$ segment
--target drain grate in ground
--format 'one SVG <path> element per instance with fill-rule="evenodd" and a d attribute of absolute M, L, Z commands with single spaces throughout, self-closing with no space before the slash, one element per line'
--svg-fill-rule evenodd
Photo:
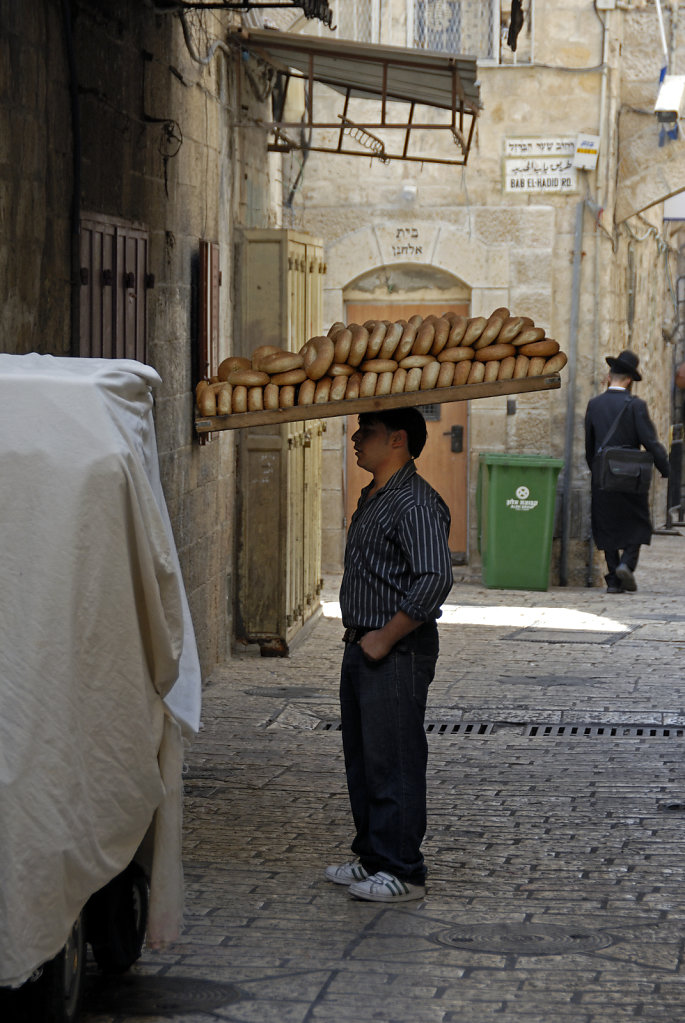
<path fill-rule="evenodd" d="M 669 739 L 685 737 L 685 726 L 664 726 L 633 724 L 566 724 L 562 725 L 540 724 L 530 724 L 525 727 L 524 737 L 535 738 L 586 738 L 590 737 L 605 738 L 662 738 Z"/>
<path fill-rule="evenodd" d="M 612 936 L 600 931 L 592 931 L 582 927 L 564 927 L 546 924 L 515 923 L 511 924 L 480 924 L 452 927 L 432 935 L 432 940 L 439 944 L 475 953 L 513 956 L 529 956 L 562 955 L 591 952 L 611 945 L 614 940 Z"/>
<path fill-rule="evenodd" d="M 244 1000 L 247 996 L 232 984 L 224 983 L 189 977 L 127 975 L 108 978 L 99 976 L 88 981 L 85 991 L 84 1006 L 88 1012 L 111 1015 L 156 1017 L 164 1015 L 206 1012 Z"/>
<path fill-rule="evenodd" d="M 597 738 L 602 739 L 630 738 L 667 739 L 685 739 L 685 725 L 662 725 L 631 723 L 582 723 L 566 724 L 532 723 L 504 721 L 491 721 L 461 722 L 432 720 L 424 722 L 426 734 L 441 737 L 472 737 L 496 736 L 505 730 L 509 737 L 514 729 L 521 737 L 532 739 L 560 738 L 567 739 Z M 318 721 L 313 731 L 341 732 L 340 718 Z"/>
<path fill-rule="evenodd" d="M 493 722 L 465 722 L 443 721 L 426 721 L 424 726 L 427 734 L 442 736 L 481 736 L 490 735 L 495 727 Z M 314 730 L 319 731 L 340 731 L 342 726 L 339 718 L 334 720 L 321 721 Z"/>

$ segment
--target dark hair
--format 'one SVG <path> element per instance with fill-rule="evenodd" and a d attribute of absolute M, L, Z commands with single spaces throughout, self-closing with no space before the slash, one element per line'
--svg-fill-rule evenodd
<path fill-rule="evenodd" d="M 408 449 L 410 454 L 414 459 L 420 455 L 426 443 L 427 433 L 425 420 L 421 412 L 416 407 L 406 407 L 363 413 L 359 415 L 359 423 L 381 422 L 389 431 L 406 430 Z"/>

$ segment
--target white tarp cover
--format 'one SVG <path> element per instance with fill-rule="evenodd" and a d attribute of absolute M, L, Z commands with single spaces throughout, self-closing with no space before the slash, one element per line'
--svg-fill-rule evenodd
<path fill-rule="evenodd" d="M 0 985 L 17 985 L 60 950 L 87 898 L 128 865 L 145 836 L 152 847 L 149 941 L 159 945 L 178 936 L 182 911 L 181 810 L 183 738 L 199 728 L 200 673 L 194 637 L 169 520 L 160 484 L 152 412 L 152 388 L 161 382 L 153 369 L 129 360 L 60 359 L 42 355 L 0 356 Z"/>

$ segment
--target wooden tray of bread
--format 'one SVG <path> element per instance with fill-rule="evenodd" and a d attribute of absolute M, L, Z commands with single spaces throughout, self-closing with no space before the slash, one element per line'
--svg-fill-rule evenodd
<path fill-rule="evenodd" d="M 201 434 L 223 430 L 353 414 L 390 407 L 422 405 L 558 388 L 567 357 L 550 337 L 528 317 L 514 317 L 502 307 L 487 317 L 465 317 L 449 312 L 439 316 L 413 316 L 407 321 L 368 321 L 363 325 L 334 323 L 326 336 L 313 337 L 296 353 L 265 345 L 255 348 L 250 359 L 232 356 L 221 363 L 216 379 L 200 381 L 196 389 L 196 431 Z"/>

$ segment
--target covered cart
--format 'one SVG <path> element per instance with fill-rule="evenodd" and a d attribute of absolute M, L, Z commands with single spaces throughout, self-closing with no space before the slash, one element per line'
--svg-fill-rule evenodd
<path fill-rule="evenodd" d="M 83 938 L 101 944 L 96 954 L 108 962 L 108 925 L 92 909 L 91 897 L 138 863 L 132 883 L 140 928 L 141 870 L 149 884 L 148 943 L 160 946 L 178 936 L 182 915 L 181 814 L 183 745 L 200 725 L 200 671 L 193 629 L 160 480 L 152 411 L 152 390 L 161 380 L 152 368 L 130 360 L 67 359 L 31 354 L 23 356 L 0 355 L 0 850 L 0 987 L 27 989 L 57 955 L 66 979 L 61 1003 L 44 1018 L 69 1019 L 76 1015 Z M 128 965 L 113 951 L 114 968 Z"/>

